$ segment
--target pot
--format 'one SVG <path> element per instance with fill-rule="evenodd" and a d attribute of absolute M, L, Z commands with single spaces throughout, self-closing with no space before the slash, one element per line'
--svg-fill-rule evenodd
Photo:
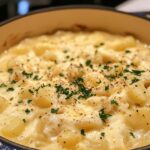
<path fill-rule="evenodd" d="M 150 21 L 147 19 L 118 11 L 108 8 L 104 8 L 96 6 L 64 6 L 62 7 L 55 7 L 36 11 L 24 16 L 20 17 L 16 17 L 0 24 L 0 52 L 12 46 L 17 43 L 21 40 L 26 37 L 30 37 L 48 33 L 48 34 L 53 32 L 58 29 L 75 29 L 82 28 L 83 30 L 87 29 L 91 30 L 93 29 L 97 29 L 109 32 L 120 34 L 131 34 L 145 43 L 150 44 Z M 18 144 L 17 144 L 6 139 L 0 136 L 0 149 L 4 149 L 11 150 L 15 149 L 20 150 L 34 150 Z M 135 150 L 146 150 L 150 149 L 150 145 L 144 147 L 138 148 Z"/>

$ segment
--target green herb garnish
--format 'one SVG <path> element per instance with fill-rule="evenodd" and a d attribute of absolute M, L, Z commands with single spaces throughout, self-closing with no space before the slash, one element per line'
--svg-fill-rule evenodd
<path fill-rule="evenodd" d="M 101 136 L 104 137 L 105 136 L 105 132 L 101 132 Z"/>
<path fill-rule="evenodd" d="M 8 71 L 8 73 L 12 74 L 13 73 L 13 69 L 11 68 L 10 68 L 6 71 Z"/>
<path fill-rule="evenodd" d="M 3 83 L 1 83 L 0 86 L 0 88 L 7 87 L 7 85 Z"/>
<path fill-rule="evenodd" d="M 55 85 L 56 91 L 58 93 L 58 97 L 61 93 L 62 94 L 66 95 L 66 99 L 68 99 L 74 95 L 74 92 L 69 90 L 69 88 L 65 88 L 61 85 L 56 85 L 58 84 Z"/>
<path fill-rule="evenodd" d="M 135 138 L 135 136 L 133 132 L 129 132 L 132 137 Z"/>
<path fill-rule="evenodd" d="M 41 78 L 37 75 L 36 74 L 33 78 L 33 80 L 40 80 Z"/>
<path fill-rule="evenodd" d="M 34 92 L 34 91 L 30 89 L 28 90 L 32 95 Z"/>
<path fill-rule="evenodd" d="M 141 73 L 146 72 L 142 70 L 132 70 L 131 73 L 138 76 L 141 76 Z"/>
<path fill-rule="evenodd" d="M 93 46 L 96 48 L 97 48 L 104 45 L 104 43 L 102 42 Z"/>
<path fill-rule="evenodd" d="M 88 60 L 85 62 L 86 66 L 87 66 L 91 68 L 93 68 L 93 64 L 92 64 L 91 60 Z"/>
<path fill-rule="evenodd" d="M 131 80 L 131 84 L 133 84 L 139 81 L 139 79 L 138 78 L 134 78 Z"/>
<path fill-rule="evenodd" d="M 99 115 L 99 116 L 103 122 L 106 122 L 107 119 L 112 116 L 112 115 L 105 113 L 105 109 L 104 108 L 100 110 Z"/>
<path fill-rule="evenodd" d="M 108 91 L 109 89 L 109 85 L 105 86 L 105 91 Z"/>
<path fill-rule="evenodd" d="M 11 87 L 7 89 L 8 93 L 10 91 L 14 91 L 14 89 L 15 88 Z"/>
<path fill-rule="evenodd" d="M 64 74 L 63 73 L 59 73 L 59 76 L 64 77 Z"/>
<path fill-rule="evenodd" d="M 119 106 L 117 105 L 119 105 L 117 101 L 113 99 L 112 101 L 111 99 L 111 104 Z"/>
<path fill-rule="evenodd" d="M 129 50 L 125 50 L 125 53 L 131 53 L 131 51 Z"/>
<path fill-rule="evenodd" d="M 53 113 L 57 114 L 57 113 L 59 109 L 60 108 L 51 108 L 51 113 Z"/>
<path fill-rule="evenodd" d="M 25 111 L 26 114 L 29 114 L 31 111 L 27 108 Z"/>
<path fill-rule="evenodd" d="M 11 84 L 15 84 L 17 81 L 16 80 L 12 80 L 11 83 Z"/>
<path fill-rule="evenodd" d="M 80 131 L 81 135 L 86 136 L 85 131 L 86 130 L 82 129 Z"/>
<path fill-rule="evenodd" d="M 22 75 L 26 76 L 26 78 L 31 78 L 33 75 L 33 73 L 29 73 L 25 71 L 24 72 L 23 70 Z"/>
<path fill-rule="evenodd" d="M 29 104 L 33 101 L 30 99 L 26 101 L 28 102 L 27 103 Z"/>
<path fill-rule="evenodd" d="M 26 123 L 26 119 L 22 119 L 23 122 Z"/>

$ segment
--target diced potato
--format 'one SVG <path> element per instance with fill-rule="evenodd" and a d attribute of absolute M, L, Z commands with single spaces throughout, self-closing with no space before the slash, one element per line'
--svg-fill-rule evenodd
<path fill-rule="evenodd" d="M 90 115 L 86 117 L 82 117 L 79 121 L 75 122 L 76 127 L 80 129 L 85 129 L 86 131 L 97 130 L 101 129 L 103 125 L 103 124 L 100 118 L 97 117 L 96 114 L 95 115 L 96 117 L 90 116 Z"/>
<path fill-rule="evenodd" d="M 110 47 L 115 50 L 120 51 L 122 51 L 126 49 L 127 48 L 134 47 L 136 45 L 136 41 L 135 40 L 132 36 L 129 36 L 123 39 L 118 40 L 118 39 L 112 42 L 108 43 L 109 47 Z"/>
<path fill-rule="evenodd" d="M 34 47 L 33 45 L 33 49 L 36 54 L 36 55 L 40 56 L 44 54 L 46 52 L 44 51 L 51 50 L 51 45 L 48 43 L 44 43 L 40 44 L 42 43 L 37 43 Z"/>
<path fill-rule="evenodd" d="M 23 55 L 28 53 L 30 49 L 27 47 L 16 47 L 12 49 L 11 49 L 10 53 L 18 55 Z"/>
<path fill-rule="evenodd" d="M 63 148 L 61 148 L 63 147 L 59 144 L 55 142 L 54 142 L 40 149 L 43 150 L 67 150 Z"/>
<path fill-rule="evenodd" d="M 139 129 L 150 130 L 150 109 L 146 107 L 142 107 L 144 108 L 140 108 L 136 110 L 132 111 L 127 115 L 125 119 L 127 124 L 133 128 L 135 129 Z"/>
<path fill-rule="evenodd" d="M 10 116 L 8 116 L 4 121 L 3 123 L 4 125 L 1 129 L 0 131 L 4 137 L 12 138 L 15 137 L 19 136 L 23 131 L 25 128 L 25 124 L 22 120 L 22 119 L 16 117 Z"/>
<path fill-rule="evenodd" d="M 65 147 L 70 148 L 75 147 L 76 144 L 81 141 L 83 137 L 80 133 L 67 130 L 63 130 L 65 131 L 62 131 L 59 135 L 57 140 L 58 142 L 59 143 Z"/>
<path fill-rule="evenodd" d="M 103 58 L 100 52 L 96 52 L 98 53 L 94 56 L 93 61 L 94 63 L 98 64 L 102 64 L 103 62 Z"/>
<path fill-rule="evenodd" d="M 8 100 L 0 96 L 0 113 L 1 113 L 6 109 L 9 104 L 9 102 L 7 101 Z"/>
<path fill-rule="evenodd" d="M 43 54 L 43 58 L 46 60 L 51 61 L 56 61 L 57 59 L 57 57 L 56 52 L 52 51 L 47 51 Z"/>
<path fill-rule="evenodd" d="M 119 60 L 119 56 L 115 51 L 108 49 L 101 49 L 101 51 L 99 52 L 102 57 L 102 59 L 104 63 L 111 62 L 117 62 Z M 112 56 L 112 54 L 113 54 L 113 55 Z"/>
<path fill-rule="evenodd" d="M 143 85 L 140 83 L 136 86 L 132 85 L 127 87 L 126 91 L 127 93 L 127 99 L 130 104 L 135 104 L 144 105 L 147 100 L 147 97 L 145 92 L 144 94 L 145 89 Z"/>
<path fill-rule="evenodd" d="M 51 106 L 52 105 L 52 101 L 49 93 L 51 92 L 47 89 L 49 88 L 43 88 L 41 89 L 40 89 L 38 93 L 36 99 L 35 97 L 34 104 L 37 106 L 43 108 L 47 108 Z"/>
<path fill-rule="evenodd" d="M 87 140 L 87 139 L 81 142 L 76 146 L 77 148 L 77 150 L 86 150 L 88 146 L 88 150 L 108 150 L 109 149 L 107 140 L 105 138 L 99 139 L 99 142 L 95 142 L 94 139 L 95 141 L 94 137 L 93 140 Z"/>
<path fill-rule="evenodd" d="M 82 76 L 84 74 L 83 70 L 80 70 L 82 69 L 75 65 L 71 65 L 73 66 L 69 66 L 67 72 L 68 70 L 68 76 L 70 81 L 72 81 L 77 78 Z"/>
<path fill-rule="evenodd" d="M 87 73 L 84 78 L 84 82 L 86 86 L 90 88 L 96 86 L 98 81 L 101 80 L 97 77 L 99 77 L 99 74 L 97 73 Z M 102 77 L 103 79 L 103 76 Z"/>
<path fill-rule="evenodd" d="M 32 99 L 33 95 L 33 93 L 29 90 L 32 89 L 28 86 L 25 86 L 21 92 L 19 94 L 20 99 Z"/>

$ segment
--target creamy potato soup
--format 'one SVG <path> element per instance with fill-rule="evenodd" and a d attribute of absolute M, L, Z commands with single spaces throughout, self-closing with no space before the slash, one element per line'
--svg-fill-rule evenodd
<path fill-rule="evenodd" d="M 0 136 L 4 137 L 17 143 L 30 147 L 42 150 L 124 150 L 136 148 L 150 144 L 150 46 L 143 43 L 131 36 L 127 36 L 115 35 L 99 31 L 84 31 L 76 32 L 60 30 L 50 35 L 44 35 L 37 37 L 25 39 L 15 46 L 3 52 L 0 56 Z"/>

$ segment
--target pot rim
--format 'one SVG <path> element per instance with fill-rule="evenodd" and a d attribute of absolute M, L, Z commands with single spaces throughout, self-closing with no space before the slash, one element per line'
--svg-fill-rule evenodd
<path fill-rule="evenodd" d="M 134 18 L 138 18 L 150 23 L 150 20 L 148 18 L 140 16 L 137 16 L 133 14 L 116 10 L 113 8 L 105 7 L 97 5 L 88 5 L 82 4 L 84 5 L 69 5 L 57 6 L 53 6 L 49 8 L 45 8 L 30 12 L 28 14 L 20 16 L 12 17 L 12 18 L 5 21 L 3 21 L 0 23 L 0 27 L 4 26 L 10 23 L 14 22 L 19 19 L 23 19 L 23 18 L 37 14 L 43 13 L 51 11 L 63 10 L 68 9 L 97 9 L 113 12 L 126 15 L 128 16 L 132 16 Z M 25 146 L 12 141 L 1 136 L 0 137 L 0 142 L 5 143 L 6 146 L 11 146 L 16 147 L 13 149 L 20 148 L 22 150 L 36 150 L 36 149 Z M 148 150 L 150 147 L 150 145 L 146 145 L 148 146 L 144 146 L 139 148 L 133 149 L 136 150 Z"/>
<path fill-rule="evenodd" d="M 0 23 L 0 27 L 15 21 L 19 19 L 23 19 L 25 17 L 41 13 L 52 11 L 62 10 L 69 9 L 98 9 L 108 11 L 117 13 L 126 15 L 141 19 L 149 22 L 150 24 L 150 20 L 147 18 L 142 16 L 138 16 L 131 13 L 121 11 L 117 10 L 116 10 L 113 8 L 107 7 L 96 5 L 92 5 L 88 4 L 90 5 L 84 4 L 86 5 L 82 4 L 84 5 L 76 5 L 72 4 L 74 5 L 69 5 L 57 6 L 53 6 L 48 8 L 44 8 L 30 12 L 28 14 L 20 16 L 16 16 L 9 19 L 5 21 L 3 21 Z"/>

